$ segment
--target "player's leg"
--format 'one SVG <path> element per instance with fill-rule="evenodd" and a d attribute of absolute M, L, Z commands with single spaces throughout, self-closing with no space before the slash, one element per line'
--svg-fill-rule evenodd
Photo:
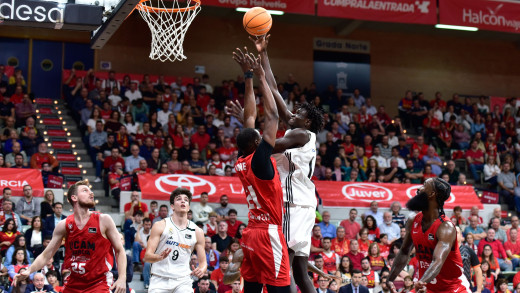
<path fill-rule="evenodd" d="M 291 277 L 290 292 L 293 293 L 298 293 L 298 288 L 297 288 L 295 280 L 293 274 L 295 273 L 293 272 L 290 277 Z M 294 252 L 292 249 L 288 248 L 289 259 L 289 263 L 290 263 L 292 269 L 292 262 L 294 258 Z"/>
<path fill-rule="evenodd" d="M 263 284 L 255 282 L 249 282 L 244 280 L 244 292 L 261 293 L 263 288 Z M 271 292 L 270 290 L 269 292 Z"/>
<path fill-rule="evenodd" d="M 307 264 L 310 251 L 310 243 L 308 235 L 311 235 L 314 224 L 315 217 L 315 213 L 314 209 L 310 207 L 291 206 L 287 209 L 290 215 L 289 221 L 286 224 L 288 228 L 286 232 L 289 236 L 290 241 L 288 241 L 289 245 L 293 245 L 289 249 L 290 262 L 292 267 L 292 275 L 296 284 L 302 293 L 314 293 L 315 289 L 313 284 L 310 280 L 308 276 Z"/>
<path fill-rule="evenodd" d="M 188 275 L 185 279 L 176 281 L 177 285 L 174 288 L 172 293 L 181 293 L 190 292 L 193 290 L 192 285 L 193 281 Z"/>
<path fill-rule="evenodd" d="M 269 293 L 289 293 L 290 291 L 290 285 L 288 286 L 281 286 L 283 287 L 278 286 L 266 285 L 267 289 Z M 316 290 L 312 291 L 315 292 L 316 292 Z M 249 291 L 245 291 L 243 292 L 247 292 Z"/>
<path fill-rule="evenodd" d="M 172 280 L 167 278 L 163 278 L 155 275 L 151 277 L 150 284 L 148 291 L 148 293 L 173 293 L 176 284 L 173 284 Z"/>
<path fill-rule="evenodd" d="M 307 264 L 308 262 L 308 257 L 302 256 L 294 256 L 292 264 L 293 275 L 296 283 L 300 289 L 301 293 L 312 293 L 316 291 L 313 284 L 308 276 Z"/>

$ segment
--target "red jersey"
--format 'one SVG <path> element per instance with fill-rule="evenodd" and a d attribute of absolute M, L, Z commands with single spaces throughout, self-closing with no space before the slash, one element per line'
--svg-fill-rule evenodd
<path fill-rule="evenodd" d="M 334 238 L 333 240 L 332 238 L 331 248 L 341 257 L 345 255 L 345 254 L 349 252 L 350 241 L 346 238 L 345 238 L 341 241 L 338 240 L 338 238 Z"/>
<path fill-rule="evenodd" d="M 248 226 L 253 225 L 259 225 L 267 227 L 269 225 L 277 225 L 282 226 L 282 220 L 284 212 L 283 203 L 283 195 L 280 178 L 277 168 L 275 159 L 271 157 L 270 159 L 274 169 L 274 176 L 272 180 L 263 180 L 258 178 L 254 175 L 251 167 L 251 163 L 254 152 L 246 157 L 239 157 L 235 165 L 235 169 L 247 195 L 247 202 L 249 210 L 249 222 Z"/>
<path fill-rule="evenodd" d="M 318 255 L 320 255 L 323 257 L 324 265 L 323 264 L 324 269 L 330 272 L 333 272 L 337 270 L 337 268 L 336 264 L 339 259 L 339 258 L 335 252 L 331 252 L 329 257 L 327 254 L 323 252 L 322 252 Z"/>
<path fill-rule="evenodd" d="M 73 214 L 66 218 L 66 228 L 65 244 L 66 250 L 63 268 L 70 269 L 71 273 L 65 286 L 65 290 L 69 289 L 81 292 L 88 288 L 95 287 L 99 288 L 100 285 L 106 285 L 107 292 L 113 281 L 112 273 L 110 272 L 114 260 L 112 246 L 109 240 L 102 235 L 100 225 L 100 213 L 96 212 L 91 212 L 90 218 L 85 226 L 80 230 L 76 225 Z"/>
<path fill-rule="evenodd" d="M 367 275 L 365 272 L 362 272 L 363 275 L 367 277 L 368 282 L 367 287 L 368 288 L 370 289 L 375 287 L 375 283 L 376 279 L 375 280 L 376 275 L 374 271 L 375 270 L 371 270 Z"/>
<path fill-rule="evenodd" d="M 445 261 L 442 268 L 439 273 L 427 286 L 428 292 L 469 292 L 469 284 L 464 275 L 463 266 L 458 244 L 455 238 L 452 248 Z M 436 234 L 439 227 L 443 222 L 451 223 L 445 215 L 442 215 L 437 219 L 433 223 L 427 230 L 423 232 L 422 223 L 423 214 L 420 212 L 415 216 L 412 232 L 412 240 L 415 246 L 417 259 L 419 263 L 419 278 L 421 278 L 432 262 L 433 253 L 438 241 Z"/>

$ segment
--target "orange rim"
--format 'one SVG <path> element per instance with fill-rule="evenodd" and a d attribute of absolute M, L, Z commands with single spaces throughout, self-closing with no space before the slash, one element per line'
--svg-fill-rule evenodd
<path fill-rule="evenodd" d="M 140 0 L 140 1 L 135 8 L 141 11 L 152 12 L 163 12 L 172 13 L 183 12 L 187 11 L 194 10 L 200 6 L 201 4 L 201 0 L 190 0 L 196 4 L 185 8 L 160 8 L 149 6 L 142 3 L 146 2 L 150 0 Z"/>

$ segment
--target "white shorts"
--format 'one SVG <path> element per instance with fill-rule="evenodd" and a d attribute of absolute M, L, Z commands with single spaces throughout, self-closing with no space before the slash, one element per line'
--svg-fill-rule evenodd
<path fill-rule="evenodd" d="M 156 275 L 152 275 L 150 281 L 150 285 L 148 291 L 150 293 L 178 293 L 193 292 L 192 283 L 193 285 L 193 280 L 188 276 L 181 278 L 173 279 L 175 278 L 166 278 Z"/>
<path fill-rule="evenodd" d="M 295 205 L 289 205 L 289 203 L 285 203 L 285 212 L 283 226 L 283 230 L 287 243 L 288 248 L 289 248 L 295 252 L 295 256 L 303 256 L 308 257 L 310 254 L 310 248 L 311 244 L 310 240 L 312 235 L 312 229 L 315 224 L 316 212 L 315 214 L 316 209 L 313 207 L 307 207 Z"/>

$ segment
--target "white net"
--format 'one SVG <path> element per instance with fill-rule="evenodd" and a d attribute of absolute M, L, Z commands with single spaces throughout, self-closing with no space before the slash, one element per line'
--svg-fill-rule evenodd
<path fill-rule="evenodd" d="M 152 37 L 151 51 L 149 57 L 153 60 L 159 60 L 163 62 L 168 60 L 173 62 L 177 60 L 181 61 L 187 58 L 183 52 L 183 43 L 185 35 L 191 23 L 200 10 L 200 0 L 188 0 L 184 1 L 172 0 L 168 1 L 158 0 L 148 0 L 140 3 L 136 7 L 145 21 L 146 21 L 151 31 Z"/>

